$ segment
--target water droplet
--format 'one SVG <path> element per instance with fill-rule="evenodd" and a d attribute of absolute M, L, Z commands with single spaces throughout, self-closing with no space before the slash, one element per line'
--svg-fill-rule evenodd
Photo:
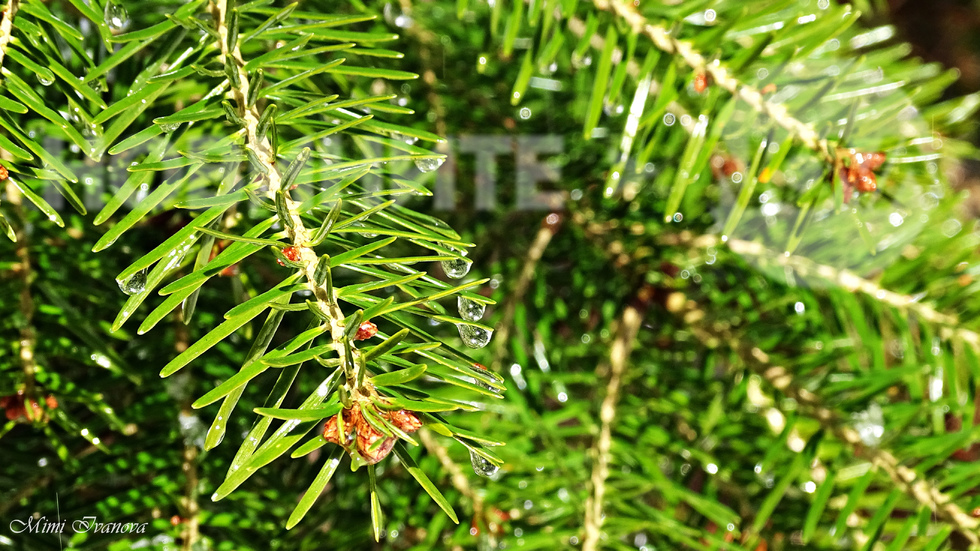
<path fill-rule="evenodd" d="M 448 277 L 455 279 L 459 279 L 465 276 L 469 271 L 472 263 L 460 258 L 454 258 L 454 259 L 442 261 L 442 267 Z"/>
<path fill-rule="evenodd" d="M 48 79 L 43 76 L 44 75 L 38 74 L 37 75 L 37 79 L 40 84 L 44 86 L 49 86 L 53 84 L 53 80 Z"/>
<path fill-rule="evenodd" d="M 351 226 L 354 227 L 359 228 L 358 233 L 368 238 L 373 238 L 378 236 L 378 234 L 364 231 L 362 230 L 368 227 L 360 222 L 356 222 Z"/>
<path fill-rule="evenodd" d="M 459 296 L 457 300 L 458 310 L 461 318 L 470 321 L 478 321 L 483 318 L 486 306 L 485 304 L 476 302 L 461 296 Z"/>
<path fill-rule="evenodd" d="M 111 0 L 106 3 L 104 11 L 104 19 L 109 28 L 114 31 L 122 31 L 129 27 L 130 19 L 127 9 Z"/>
<path fill-rule="evenodd" d="M 147 269 L 133 275 L 129 278 L 125 280 L 117 280 L 117 283 L 122 291 L 128 295 L 133 295 L 144 291 L 146 284 Z"/>
<path fill-rule="evenodd" d="M 869 406 L 867 410 L 853 413 L 851 417 L 853 422 L 854 428 L 865 445 L 870 446 L 876 446 L 880 443 L 884 433 L 884 422 L 882 409 L 878 404 L 872 402 Z"/>
<path fill-rule="evenodd" d="M 161 130 L 165 133 L 172 133 L 180 127 L 180 123 L 172 123 L 168 124 L 164 123 L 159 125 Z"/>
<path fill-rule="evenodd" d="M 464 344 L 470 348 L 482 348 L 488 344 L 491 339 L 492 331 L 480 327 L 467 324 L 457 324 L 458 331 Z"/>
<path fill-rule="evenodd" d="M 445 161 L 445 157 L 439 157 L 437 158 L 423 158 L 415 159 L 415 165 L 421 172 L 426 173 L 437 170 Z"/>
<path fill-rule="evenodd" d="M 88 139 L 92 139 L 97 138 L 100 132 L 100 128 L 95 124 L 85 124 L 83 121 L 79 126 L 80 131 L 83 136 Z"/>
<path fill-rule="evenodd" d="M 488 460 L 471 450 L 470 453 L 471 463 L 474 471 L 477 475 L 489 478 L 498 472 L 499 468 Z"/>

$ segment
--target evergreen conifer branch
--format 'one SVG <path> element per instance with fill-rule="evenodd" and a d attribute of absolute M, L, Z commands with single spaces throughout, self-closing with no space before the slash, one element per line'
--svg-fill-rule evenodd
<path fill-rule="evenodd" d="M 613 13 L 622 18 L 633 30 L 648 37 L 653 45 L 666 53 L 674 55 L 685 62 L 693 70 L 703 72 L 711 76 L 713 84 L 719 86 L 744 101 L 752 108 L 769 117 L 795 137 L 806 147 L 814 151 L 824 160 L 832 163 L 834 158 L 832 145 L 825 139 L 821 139 L 811 125 L 792 116 L 784 105 L 769 103 L 758 89 L 736 79 L 720 61 L 711 62 L 690 44 L 671 35 L 669 29 L 649 22 L 636 9 L 633 2 L 621 0 L 594 0 L 594 5 L 599 9 Z"/>
<path fill-rule="evenodd" d="M 774 363 L 766 352 L 730 331 L 721 330 L 715 325 L 697 322 L 689 325 L 702 342 L 719 342 L 730 348 L 746 366 L 759 375 L 775 389 L 800 404 L 808 416 L 818 421 L 823 428 L 852 449 L 855 454 L 867 458 L 876 467 L 882 469 L 895 486 L 920 503 L 935 512 L 940 519 L 951 524 L 973 545 L 980 545 L 980 521 L 962 509 L 953 499 L 923 477 L 903 465 L 887 448 L 866 446 L 857 431 L 842 419 L 839 413 L 823 404 L 820 397 L 801 386 L 792 372 L 784 367 Z M 688 314 L 684 319 L 693 319 Z"/>
<path fill-rule="evenodd" d="M 600 408 L 600 431 L 592 448 L 593 464 L 590 482 L 592 492 L 585 503 L 583 551 L 594 551 L 599 548 L 600 533 L 604 518 L 603 509 L 611 458 L 613 421 L 616 417 L 620 391 L 626 372 L 629 361 L 643 317 L 641 310 L 635 304 L 629 304 L 625 308 L 618 322 L 609 354 L 609 379 L 606 386 L 606 393 Z"/>
<path fill-rule="evenodd" d="M 16 234 L 15 256 L 18 260 L 15 269 L 20 279 L 19 307 L 21 318 L 20 338 L 17 352 L 24 375 L 24 395 L 26 408 L 31 409 L 30 402 L 36 400 L 35 386 L 37 363 L 35 358 L 36 332 L 33 323 L 35 304 L 31 289 L 35 276 L 31 263 L 29 234 L 26 229 L 27 219 L 24 212 L 22 195 L 9 177 L 6 182 L 6 193 L 7 203 L 11 205 L 19 228 L 15 230 Z"/>
<path fill-rule="evenodd" d="M 725 346 L 772 387 L 802 406 L 803 411 L 837 439 L 848 446 L 854 455 L 865 458 L 887 475 L 895 487 L 922 505 L 934 511 L 941 521 L 949 523 L 973 545 L 980 545 L 980 521 L 973 517 L 937 486 L 900 463 L 897 457 L 885 447 L 870 447 L 864 444 L 859 434 L 832 408 L 824 404 L 818 396 L 804 387 L 788 369 L 773 363 L 769 355 L 747 339 L 741 338 L 725 324 L 710 323 L 703 308 L 689 303 L 678 308 L 666 307 L 709 348 Z M 788 267 L 803 275 L 813 275 L 838 285 L 850 292 L 859 292 L 904 312 L 913 312 L 924 320 L 944 327 L 944 339 L 954 335 L 973 346 L 977 333 L 958 326 L 956 317 L 938 311 L 905 295 L 888 291 L 850 271 L 817 264 L 804 256 L 775 254 L 758 243 L 729 238 L 726 244 L 734 253 L 759 259 L 771 259 L 780 266 Z M 695 251 L 722 246 L 720 239 L 714 235 L 695 235 L 689 232 L 662 234 L 656 238 L 660 245 L 680 247 Z M 610 251 L 610 225 L 588 221 L 581 212 L 574 212 L 572 218 L 613 261 L 618 257 Z M 635 268 L 642 265 L 643 258 L 634 254 L 625 254 L 625 260 L 617 261 L 618 266 Z M 867 541 L 869 536 L 859 531 L 855 535 L 856 539 Z"/>
<path fill-rule="evenodd" d="M 201 508 L 198 500 L 200 492 L 199 450 L 195 443 L 185 439 L 180 454 L 180 472 L 183 477 L 182 494 L 179 499 L 179 517 L 181 521 L 183 542 L 182 551 L 192 551 L 200 538 Z M 178 353 L 184 350 L 190 345 L 188 327 L 182 320 L 174 319 L 175 349 Z M 191 396 L 186 396 L 180 405 L 180 414 L 182 418 L 188 419 L 192 418 Z M 187 378 L 194 377 L 188 373 Z"/>
<path fill-rule="evenodd" d="M 0 67 L 2 67 L 8 46 L 12 38 L 13 28 L 13 22 L 19 7 L 20 0 L 9 0 L 9 1 L 3 12 L 2 20 L 0 20 Z"/>
<path fill-rule="evenodd" d="M 359 547 L 372 529 L 382 548 L 497 545 L 537 549 L 570 546 L 742 549 L 784 547 L 806 517 L 803 546 L 940 550 L 978 545 L 975 513 L 977 326 L 975 232 L 939 231 L 956 204 L 938 161 L 968 151 L 947 136 L 972 118 L 977 101 L 930 105 L 950 80 L 932 65 L 904 60 L 900 47 L 868 48 L 887 33 L 842 28 L 857 15 L 837 2 L 667 3 L 511 1 L 457 2 L 458 26 L 450 2 L 300 2 L 168 1 L 133 14 L 134 30 L 114 26 L 106 2 L 22 0 L 5 13 L 2 135 L 21 194 L 2 207 L 23 237 L 0 266 L 12 284 L 0 289 L 0 321 L 14 353 L 0 356 L 0 395 L 19 389 L 24 371 L 16 352 L 22 321 L 19 250 L 29 251 L 38 388 L 65 396 L 66 405 L 41 423 L 10 422 L 0 435 L 17 450 L 0 505 L 3 515 L 53 510 L 52 490 L 85 488 L 60 506 L 156 518 L 154 529 L 190 548 L 223 540 L 242 550 L 277 539 L 292 549 Z M 475 237 L 524 230 L 483 257 L 498 280 L 497 336 L 489 372 L 441 337 L 443 329 L 491 326 L 478 314 L 449 313 L 445 298 L 491 303 L 468 282 L 448 283 L 428 261 L 463 262 L 468 239 L 420 211 L 375 199 L 426 191 L 431 175 L 401 171 L 440 156 L 415 145 L 416 137 L 449 148 L 421 127 L 396 122 L 426 102 L 439 135 L 495 130 L 564 133 L 565 151 L 547 162 L 563 169 L 558 191 L 571 191 L 567 231 L 527 224 L 534 215 L 474 215 Z M 401 458 L 353 475 L 337 469 L 347 454 L 357 468 L 359 451 L 337 448 L 323 430 L 348 398 L 336 381 L 356 384 L 363 373 L 378 390 L 372 423 Z M 80 213 L 102 188 L 67 185 L 129 163 L 140 165 L 96 221 L 109 223 L 97 259 L 87 256 L 97 233 L 76 216 L 61 239 L 41 192 L 57 188 Z M 120 314 L 116 328 L 144 302 L 160 301 L 139 332 L 159 324 L 160 339 L 139 339 L 87 321 L 112 317 L 105 300 L 116 260 L 132 264 L 119 275 L 154 274 Z M 887 153 L 880 194 L 841 196 L 829 161 L 839 143 Z M 173 337 L 188 370 L 160 385 L 139 385 L 141 361 L 173 354 Z M 441 414 L 501 397 L 503 364 L 519 388 L 480 418 Z M 479 63 L 482 80 L 459 69 L 494 48 L 482 20 L 488 19 L 508 63 Z M 441 484 L 471 503 L 478 535 L 445 519 L 458 520 Z M 379 418 L 389 405 L 415 412 L 423 427 L 410 435 Z M 379 323 L 376 341 L 351 343 L 359 314 L 346 318 L 340 309 L 362 310 Z M 133 261 L 169 215 L 181 236 Z M 711 234 L 737 194 L 738 210 L 727 241 Z M 93 278 L 70 283 L 56 256 L 93 269 Z M 184 426 L 220 400 L 211 433 Z M 517 121 L 505 99 L 513 82 L 529 112 Z M 648 310 L 631 335 L 621 338 L 623 312 Z M 779 242 L 798 228 L 807 240 L 785 257 Z M 312 151 L 310 166 L 295 172 L 285 169 L 305 145 Z M 380 49 L 395 30 L 413 39 L 415 47 Z M 200 325 L 220 325 L 189 338 L 198 290 Z M 851 247 L 855 215 L 871 252 Z M 569 130 L 584 110 L 588 142 Z M 46 151 L 41 143 L 69 139 L 72 150 Z M 52 83 L 35 68 L 65 64 Z M 219 506 L 196 495 L 220 484 Z M 744 178 L 738 181 L 715 166 L 722 157 Z M 623 173 L 622 193 L 609 194 L 612 173 Z M 190 165 L 188 202 L 176 183 Z M 260 417 L 231 415 L 239 399 Z M 625 306 L 639 285 L 655 293 Z M 468 478 L 467 451 L 475 471 L 493 482 Z M 931 192 L 944 208 L 918 205 Z M 388 26 L 368 12 L 383 5 Z M 122 405 L 122 422 L 103 407 Z M 620 146 L 600 139 L 622 131 Z M 552 260 L 575 270 L 542 269 Z M 320 224 L 332 205 L 335 225 Z"/>
<path fill-rule="evenodd" d="M 656 238 L 659 245 L 680 246 L 700 251 L 726 246 L 734 253 L 755 259 L 759 263 L 788 268 L 801 277 L 816 277 L 828 283 L 832 283 L 847 291 L 860 293 L 873 300 L 892 307 L 902 312 L 913 313 L 925 321 L 941 327 L 943 339 L 959 338 L 969 344 L 975 349 L 980 349 L 980 333 L 965 327 L 956 315 L 943 312 L 914 296 L 891 291 L 874 282 L 849 270 L 818 263 L 805 256 L 793 254 L 781 254 L 765 247 L 762 243 L 733 238 L 725 241 L 715 234 L 696 235 L 689 232 L 663 233 Z M 604 236 L 612 229 L 610 225 L 596 222 L 589 222 L 581 212 L 574 212 L 571 218 L 589 234 L 604 244 L 608 241 Z M 627 262 L 632 263 L 642 262 L 646 257 L 641 254 L 651 252 L 647 250 L 629 255 Z"/>
<path fill-rule="evenodd" d="M 492 369 L 498 373 L 502 368 L 502 361 L 506 353 L 510 335 L 513 328 L 514 318 L 517 307 L 524 299 L 537 268 L 548 245 L 558 230 L 560 214 L 551 213 L 545 217 L 525 256 L 521 271 L 504 306 L 501 320 L 497 325 L 497 336 L 494 346 Z M 549 222 L 553 216 L 556 221 L 553 223 Z"/>
<path fill-rule="evenodd" d="M 788 267 L 801 277 L 816 277 L 826 282 L 834 284 L 847 291 L 860 293 L 874 300 L 892 307 L 902 312 L 913 313 L 924 321 L 941 327 L 944 339 L 957 338 L 962 339 L 976 349 L 980 348 L 980 334 L 964 327 L 956 315 L 942 312 L 915 297 L 891 291 L 851 271 L 817 263 L 805 256 L 780 254 L 765 247 L 761 243 L 736 239 L 728 239 L 728 246 L 735 253 L 753 258 L 762 264 L 771 263 L 780 267 Z M 715 235 L 705 235 L 697 236 L 672 234 L 659 237 L 659 241 L 665 244 L 678 244 L 682 241 L 697 249 L 706 249 L 723 245 L 722 241 Z"/>
<path fill-rule="evenodd" d="M 344 317 L 335 296 L 328 296 L 326 288 L 316 283 L 316 268 L 319 258 L 309 246 L 310 236 L 298 211 L 299 204 L 291 199 L 289 190 L 281 187 L 281 175 L 276 164 L 276 155 L 267 135 L 259 135 L 258 126 L 261 115 L 255 102 L 249 105 L 248 100 L 252 93 L 249 89 L 250 76 L 245 69 L 245 64 L 237 41 L 229 48 L 227 19 L 229 15 L 228 6 L 232 0 L 217 0 L 213 7 L 221 52 L 225 62 L 233 64 L 238 73 L 238 85 L 232 84 L 230 88 L 244 122 L 247 137 L 246 146 L 254 152 L 258 160 L 263 166 L 268 185 L 267 198 L 275 204 L 277 194 L 283 194 L 292 224 L 285 224 L 290 240 L 300 253 L 296 262 L 300 263 L 309 289 L 314 295 L 318 308 L 328 320 L 334 348 L 339 358 L 343 358 L 348 384 L 353 386 L 358 379 L 358 364 L 347 365 L 344 341 L 355 352 L 356 346 L 345 336 Z"/>

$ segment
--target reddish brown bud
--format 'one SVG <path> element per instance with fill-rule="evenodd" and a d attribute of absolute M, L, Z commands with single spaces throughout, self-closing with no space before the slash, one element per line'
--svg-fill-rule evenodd
<path fill-rule="evenodd" d="M 5 166 L 0 165 L 0 181 L 5 180 L 7 179 L 9 175 L 8 171 Z"/>
<path fill-rule="evenodd" d="M 349 445 L 353 438 L 353 432 L 355 428 L 355 418 L 359 418 L 359 411 L 356 405 L 349 409 L 342 411 L 342 422 L 345 437 L 342 442 L 339 436 L 339 429 L 338 416 L 335 415 L 328 419 L 324 426 L 323 438 L 332 443 L 344 446 Z"/>
<path fill-rule="evenodd" d="M 859 171 L 856 181 L 852 182 L 855 188 L 859 191 L 864 193 L 873 192 L 876 190 L 876 176 L 869 170 L 865 170 Z"/>
<path fill-rule="evenodd" d="M 336 444 L 340 443 L 338 436 L 337 417 L 336 415 L 329 418 L 326 422 L 323 430 L 322 437 L 329 442 Z"/>
<path fill-rule="evenodd" d="M 387 456 L 390 452 L 395 442 L 395 437 L 388 437 L 370 425 L 366 419 L 362 415 L 358 417 L 355 423 L 357 450 L 361 457 L 369 464 L 376 464 Z"/>
<path fill-rule="evenodd" d="M 389 421 L 395 426 L 405 432 L 410 433 L 417 430 L 422 426 L 421 422 L 415 414 L 406 410 L 397 410 L 389 413 L 388 416 Z"/>
<path fill-rule="evenodd" d="M 702 93 L 706 90 L 710 83 L 708 74 L 704 72 L 700 72 L 695 75 L 693 85 L 695 90 L 698 94 Z"/>
<path fill-rule="evenodd" d="M 322 434 L 323 438 L 329 442 L 341 445 L 351 454 L 355 454 L 368 464 L 376 464 L 389 455 L 397 439 L 380 431 L 370 424 L 363 414 L 361 407 L 368 407 L 378 417 L 405 432 L 415 432 L 422 424 L 414 413 L 406 410 L 388 411 L 378 411 L 370 401 L 359 404 L 355 402 L 352 407 L 341 412 L 342 427 L 339 426 L 337 414 L 326 421 Z M 342 439 L 340 435 L 342 430 L 344 434 Z"/>
<path fill-rule="evenodd" d="M 857 165 L 871 171 L 877 171 L 884 163 L 886 159 L 886 154 L 883 152 L 879 152 L 863 153 L 853 148 L 852 148 L 847 151 L 851 158 L 851 165 L 853 166 Z"/>
<path fill-rule="evenodd" d="M 378 329 L 374 323 L 370 321 L 363 321 L 360 325 L 355 335 L 354 340 L 365 340 L 373 337 L 377 333 Z"/>
<path fill-rule="evenodd" d="M 57 409 L 58 405 L 59 405 L 57 400 L 54 396 L 50 394 L 46 396 L 45 401 L 46 404 L 49 409 Z"/>
<path fill-rule="evenodd" d="M 285 258 L 291 261 L 295 262 L 299 260 L 301 256 L 300 249 L 295 246 L 288 246 L 283 249 L 282 253 Z M 277 263 L 281 266 L 287 265 L 279 259 L 277 259 Z"/>

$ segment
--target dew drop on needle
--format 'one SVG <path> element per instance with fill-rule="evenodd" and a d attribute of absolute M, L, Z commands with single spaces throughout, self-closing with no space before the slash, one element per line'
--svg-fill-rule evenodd
<path fill-rule="evenodd" d="M 489 342 L 492 335 L 492 331 L 477 326 L 459 323 L 457 326 L 461 338 L 464 344 L 470 348 L 484 348 Z"/>
<path fill-rule="evenodd" d="M 436 171 L 445 161 L 445 157 L 437 157 L 435 158 L 419 158 L 414 160 L 416 166 L 421 172 L 426 173 Z"/>
<path fill-rule="evenodd" d="M 448 277 L 455 279 L 459 279 L 465 276 L 470 271 L 471 264 L 465 260 L 460 258 L 456 258 L 448 260 L 442 260 L 442 266 L 444 271 Z"/>
<path fill-rule="evenodd" d="M 107 25 L 114 31 L 123 31 L 129 26 L 130 18 L 126 9 L 112 0 L 109 0 L 106 4 L 104 11 L 104 18 Z"/>
<path fill-rule="evenodd" d="M 461 296 L 459 296 L 457 300 L 459 314 L 461 318 L 470 321 L 480 321 L 484 315 L 486 304 L 476 302 Z"/>
<path fill-rule="evenodd" d="M 473 469 L 476 474 L 485 477 L 490 477 L 497 473 L 500 467 L 498 467 L 482 456 L 471 450 L 470 452 L 471 464 Z"/>
<path fill-rule="evenodd" d="M 121 290 L 128 295 L 134 295 L 145 290 L 147 278 L 147 270 L 138 272 L 125 280 L 116 280 Z"/>

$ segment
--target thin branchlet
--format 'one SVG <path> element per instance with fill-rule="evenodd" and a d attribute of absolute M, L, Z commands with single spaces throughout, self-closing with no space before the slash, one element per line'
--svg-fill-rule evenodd
<path fill-rule="evenodd" d="M 290 198 L 289 189 L 282 188 L 282 176 L 278 169 L 273 145 L 266 134 L 258 131 L 261 115 L 257 101 L 249 105 L 248 98 L 253 95 L 249 88 L 251 80 L 244 68 L 245 63 L 237 41 L 229 47 L 228 38 L 228 0 L 219 0 L 212 4 L 212 12 L 216 24 L 222 58 L 232 64 L 238 71 L 237 84 L 231 86 L 230 92 L 237 105 L 246 133 L 246 147 L 254 154 L 254 158 L 263 166 L 268 186 L 267 197 L 274 202 L 279 191 L 284 195 L 290 223 L 286 227 L 289 239 L 299 252 L 298 260 L 310 290 L 314 294 L 316 305 L 328 320 L 335 351 L 342 360 L 346 357 L 345 346 L 349 345 L 357 357 L 356 346 L 345 336 L 344 323 L 345 316 L 334 297 L 328 296 L 324 287 L 317 285 L 315 273 L 318 257 L 310 246 L 310 231 L 305 227 L 298 210 L 299 205 Z M 359 379 L 359 363 L 355 361 L 352 365 L 345 361 L 344 366 L 349 386 Z"/>
<path fill-rule="evenodd" d="M 733 95 L 741 99 L 758 112 L 766 115 L 786 130 L 802 144 L 815 152 L 826 162 L 834 162 L 832 151 L 836 148 L 826 140 L 820 138 L 816 130 L 811 125 L 792 116 L 785 106 L 767 101 L 761 91 L 739 80 L 731 74 L 725 65 L 719 62 L 710 62 L 688 42 L 678 39 L 665 27 L 651 23 L 637 11 L 633 3 L 619 0 L 594 0 L 594 5 L 601 10 L 613 13 L 624 20 L 634 31 L 648 37 L 653 45 L 658 49 L 674 56 L 696 71 L 710 75 L 712 83 L 726 90 Z"/>

